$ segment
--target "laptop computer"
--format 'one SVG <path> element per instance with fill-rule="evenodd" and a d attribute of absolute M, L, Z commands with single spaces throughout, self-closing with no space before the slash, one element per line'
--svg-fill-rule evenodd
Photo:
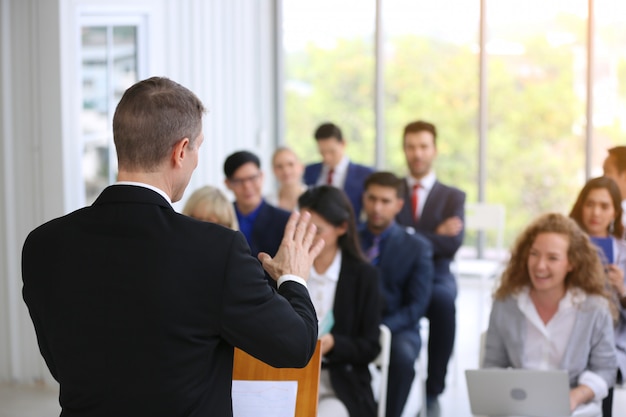
<path fill-rule="evenodd" d="M 568 373 L 564 370 L 493 369 L 466 370 L 465 372 L 471 410 L 474 415 L 489 416 L 521 416 L 544 417 L 563 417 L 571 415 L 569 396 L 570 391 Z"/>

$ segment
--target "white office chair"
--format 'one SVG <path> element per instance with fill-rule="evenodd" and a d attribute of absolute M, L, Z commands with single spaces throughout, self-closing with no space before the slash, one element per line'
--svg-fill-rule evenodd
<path fill-rule="evenodd" d="M 485 354 L 486 336 L 487 332 L 486 330 L 480 333 L 480 339 L 479 344 L 480 342 L 479 351 L 479 355 L 478 368 L 482 368 L 483 361 Z"/>
<path fill-rule="evenodd" d="M 370 372 L 372 375 L 372 386 L 375 397 L 378 402 L 378 417 L 385 417 L 386 410 L 387 388 L 390 357 L 391 339 L 392 335 L 388 327 L 381 323 L 380 328 L 380 338 L 379 338 L 381 349 L 378 356 L 370 365 Z"/>
<path fill-rule="evenodd" d="M 416 371 L 417 373 L 416 378 L 419 384 L 421 402 L 418 414 L 418 417 L 427 417 L 427 405 L 426 407 L 427 391 L 426 387 L 428 368 L 428 337 L 430 329 L 429 321 L 425 317 L 420 320 L 420 329 L 422 346 L 419 354 L 416 366 Z"/>
<path fill-rule="evenodd" d="M 392 336 L 390 331 L 386 326 L 381 324 L 380 327 L 380 337 L 381 351 L 379 355 L 370 365 L 370 372 L 372 375 L 372 386 L 374 395 L 378 402 L 378 417 L 385 417 L 386 411 L 389 361 L 391 340 Z M 422 332 L 422 348 L 419 356 L 414 366 L 416 367 L 416 377 L 413 382 L 405 408 L 403 415 L 415 415 L 414 411 L 418 410 L 418 416 L 422 417 L 426 417 L 426 388 L 427 366 L 427 350 L 424 345 L 427 343 L 428 323 L 427 319 L 421 319 Z M 409 405 L 416 390 L 419 390 L 419 398 L 420 396 L 419 409 L 413 402 L 414 408 Z M 406 407 L 409 406 L 408 411 Z"/>
<path fill-rule="evenodd" d="M 489 237 L 495 237 L 492 239 L 484 239 L 493 241 L 493 244 L 490 248 L 495 255 L 488 258 L 484 256 L 479 257 L 477 253 L 474 258 L 467 258 L 458 253 L 453 266 L 454 271 L 458 277 L 478 277 L 483 285 L 489 279 L 495 277 L 501 273 L 503 269 L 505 260 L 503 240 L 505 223 L 505 209 L 503 205 L 499 204 L 475 203 L 468 203 L 465 208 L 465 232 L 482 232 Z"/>

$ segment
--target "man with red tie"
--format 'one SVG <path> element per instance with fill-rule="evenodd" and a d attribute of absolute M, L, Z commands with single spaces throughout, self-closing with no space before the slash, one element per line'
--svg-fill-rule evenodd
<path fill-rule="evenodd" d="M 397 216 L 396 220 L 403 225 L 412 227 L 430 241 L 433 249 L 434 275 L 434 282 L 431 299 L 426 315 L 430 323 L 428 347 L 428 358 L 427 403 L 430 415 L 437 415 L 438 405 L 437 397 L 444 391 L 447 367 L 454 345 L 456 323 L 455 301 L 457 290 L 456 280 L 450 269 L 450 265 L 463 240 L 463 228 L 465 193 L 456 188 L 445 185 L 438 181 L 432 166 L 437 154 L 436 141 L 437 132 L 433 124 L 423 121 L 414 121 L 405 127 L 403 137 L 403 149 L 410 174 L 406 179 L 406 190 L 405 201 L 409 201 L 413 204 L 406 204 Z"/>
<path fill-rule="evenodd" d="M 314 135 L 322 159 L 322 163 L 316 163 L 305 166 L 304 181 L 307 186 L 324 185 L 331 185 L 344 190 L 350 201 L 355 212 L 355 216 L 358 222 L 361 213 L 362 203 L 363 185 L 366 178 L 373 172 L 372 168 L 351 162 L 345 154 L 346 143 L 339 127 L 333 123 L 324 123 L 317 128 Z"/>

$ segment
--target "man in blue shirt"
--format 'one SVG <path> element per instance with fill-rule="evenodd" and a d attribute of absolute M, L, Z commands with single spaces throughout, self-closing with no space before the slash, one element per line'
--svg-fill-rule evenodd
<path fill-rule="evenodd" d="M 265 202 L 262 196 L 263 174 L 260 168 L 260 159 L 254 154 L 247 151 L 239 151 L 230 155 L 224 162 L 225 186 L 235 194 L 234 206 L 240 230 L 246 238 L 250 247 L 253 256 L 257 256 L 258 252 L 264 252 L 274 256 L 280 244 L 285 226 L 289 217 L 290 213 Z"/>
<path fill-rule="evenodd" d="M 428 240 L 411 229 L 406 229 L 395 222 L 395 218 L 403 206 L 404 182 L 390 172 L 377 172 L 367 178 L 364 185 L 363 206 L 367 219 L 360 229 L 361 244 L 371 262 L 379 268 L 385 304 L 382 322 L 392 331 L 392 337 L 386 417 L 397 417 L 401 415 L 415 375 L 414 365 L 421 348 L 419 321 L 426 311 L 430 300 L 433 282 L 432 248 Z"/>

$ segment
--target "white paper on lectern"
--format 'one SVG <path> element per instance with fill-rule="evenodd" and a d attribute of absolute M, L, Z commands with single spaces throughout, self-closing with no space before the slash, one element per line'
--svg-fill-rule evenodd
<path fill-rule="evenodd" d="M 293 417 L 295 414 L 297 391 L 297 381 L 255 381 L 233 380 L 232 389 L 233 417 Z"/>

